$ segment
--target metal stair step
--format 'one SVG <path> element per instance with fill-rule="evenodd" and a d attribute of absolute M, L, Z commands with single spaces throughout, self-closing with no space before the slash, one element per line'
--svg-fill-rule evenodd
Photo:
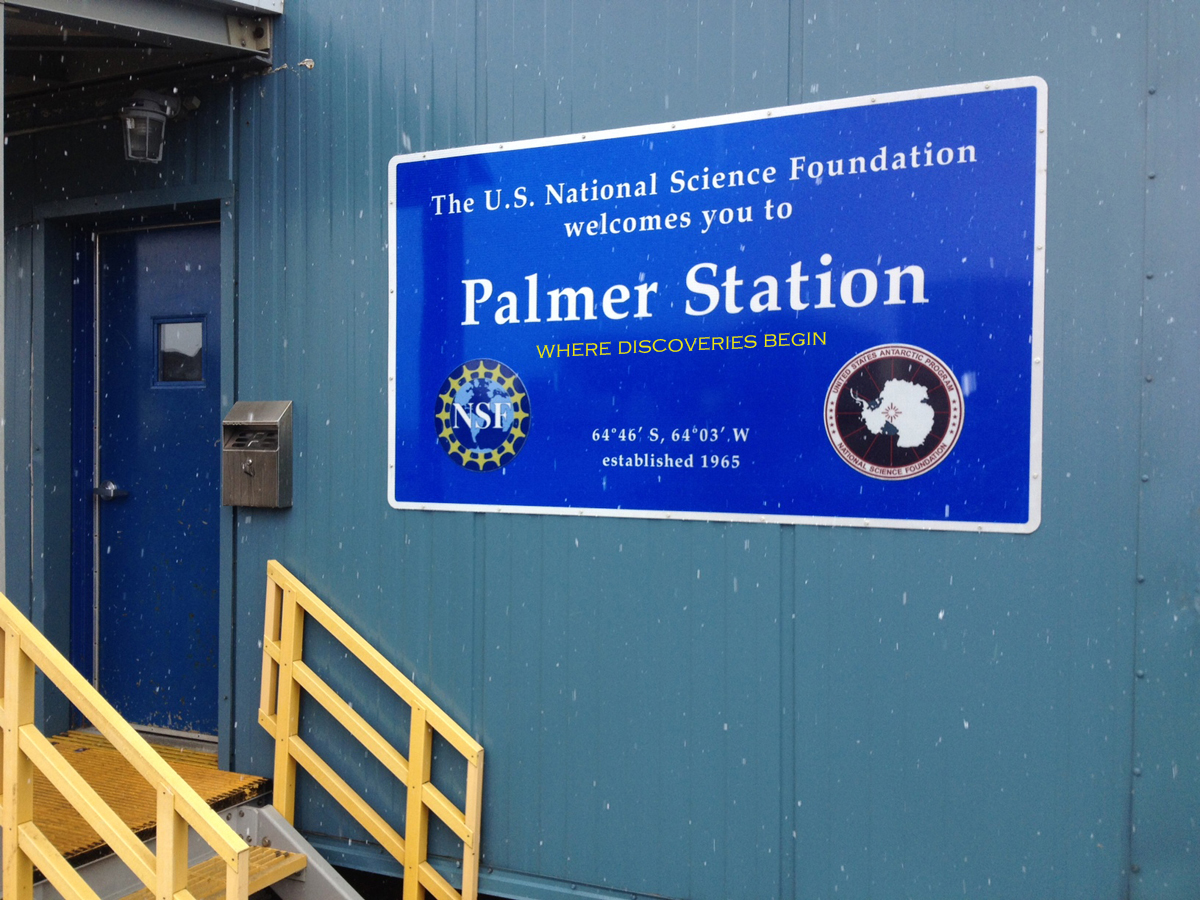
<path fill-rule="evenodd" d="M 250 894 L 261 891 L 304 869 L 308 863 L 305 854 L 290 852 L 262 846 L 252 846 L 250 850 Z M 188 890 L 196 900 L 219 900 L 225 896 L 227 866 L 220 858 L 215 857 L 190 868 L 188 876 Z M 154 900 L 154 892 L 147 888 L 129 895 L 122 900 Z"/>
<path fill-rule="evenodd" d="M 154 835 L 157 813 L 155 791 L 109 741 L 101 735 L 80 731 L 73 731 L 51 738 L 51 742 L 62 756 L 100 795 L 122 821 L 137 835 L 148 838 Z M 76 865 L 109 852 L 99 835 L 51 784 L 46 776 L 39 770 L 34 772 L 33 789 L 34 819 L 59 852 Z M 266 778 L 219 771 L 215 753 L 186 750 L 151 742 L 156 752 L 215 809 L 222 809 L 262 794 L 270 786 Z"/>

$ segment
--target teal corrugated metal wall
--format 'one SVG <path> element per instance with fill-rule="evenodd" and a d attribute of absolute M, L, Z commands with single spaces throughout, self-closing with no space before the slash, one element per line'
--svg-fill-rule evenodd
<path fill-rule="evenodd" d="M 233 142 L 218 120 L 191 133 L 171 184 L 230 177 L 237 183 L 237 397 L 295 400 L 295 505 L 290 511 L 240 510 L 236 524 L 232 756 L 239 768 L 269 773 L 272 744 L 256 723 L 265 561 L 280 558 L 485 744 L 484 891 L 543 898 L 576 886 L 674 898 L 1186 898 L 1200 893 L 1196 840 L 1200 774 L 1195 647 L 1200 588 L 1196 267 L 1200 10 L 1183 1 L 968 4 L 949 2 L 431 2 L 294 0 L 276 31 L 276 72 L 238 85 Z M 393 511 L 386 503 L 387 163 L 392 154 L 658 122 L 776 105 L 1024 75 L 1044 77 L 1049 95 L 1043 526 L 1028 536 Z M 11 418 L 31 380 L 13 330 L 36 328 L 18 292 L 32 237 L 10 244 L 7 372 L 9 575 L 38 553 L 20 493 L 30 434 Z M 10 207 L 136 187 L 48 159 L 58 144 L 44 138 L 9 147 Z M 362 834 L 309 786 L 303 793 L 302 824 L 339 840 L 348 863 L 387 866 L 348 840 Z M 375 786 L 375 771 L 316 720 L 311 739 L 330 747 L 352 779 Z M 25 200 L 12 175 L 14 159 L 45 174 Z M 356 709 L 395 714 L 373 689 L 355 699 Z M 346 668 L 338 676 L 352 689 L 362 673 Z"/>
<path fill-rule="evenodd" d="M 314 70 L 282 73 L 249 87 L 243 101 L 242 256 L 257 261 L 242 282 L 242 395 L 299 398 L 297 508 L 239 524 L 239 596 L 252 596 L 264 558 L 277 554 L 341 607 L 477 733 L 489 751 L 485 864 L 516 872 L 674 897 L 783 896 L 1119 896 L 1127 869 L 1139 389 L 1142 220 L 1145 75 L 1148 21 L 1137 6 L 974 8 L 932 4 L 498 4 L 342 6 L 311 4 L 290 10 L 283 29 L 283 59 L 314 58 Z M 834 97 L 1026 74 L 1043 75 L 1051 86 L 1045 525 L 1032 538 L 397 512 L 384 507 L 385 163 L 392 153 L 583 131 Z M 264 757 L 267 741 L 239 733 L 238 756 Z M 238 698 L 238 721 L 254 721 L 249 696 Z M 242 684 L 258 665 L 246 640 Z"/>
<path fill-rule="evenodd" d="M 1135 685 L 1134 806 L 1132 862 L 1139 867 L 1132 892 L 1135 899 L 1200 895 L 1200 843 L 1197 828 L 1197 800 L 1200 794 L 1200 675 L 1195 656 L 1200 643 L 1200 444 L 1193 438 L 1200 430 L 1200 404 L 1196 403 L 1197 361 L 1200 357 L 1200 257 L 1196 251 L 1200 202 L 1195 193 L 1200 169 L 1200 58 L 1194 50 L 1200 43 L 1200 14 L 1191 4 L 1161 3 L 1150 9 L 1147 73 L 1146 208 L 1142 334 L 1143 387 L 1140 411 L 1139 476 L 1141 480 Z"/>
<path fill-rule="evenodd" d="M 241 396 L 297 399 L 297 506 L 289 513 L 246 516 L 238 523 L 240 627 L 257 630 L 262 563 L 279 555 L 477 733 L 488 750 L 484 857 L 498 891 L 502 872 L 672 897 L 1075 897 L 1188 896 L 1200 878 L 1192 847 L 1196 782 L 1159 786 L 1173 814 L 1157 818 L 1155 849 L 1175 880 L 1130 868 L 1131 799 L 1137 607 L 1161 603 L 1164 585 L 1137 588 L 1139 542 L 1153 532 L 1162 567 L 1195 577 L 1194 521 L 1168 505 L 1194 509 L 1195 457 L 1167 433 L 1195 389 L 1193 329 L 1169 362 L 1161 401 L 1144 379 L 1146 274 L 1162 236 L 1195 233 L 1195 209 L 1147 204 L 1146 150 L 1165 140 L 1179 155 L 1175 182 L 1196 189 L 1195 156 L 1171 122 L 1195 120 L 1196 74 L 1183 63 L 1196 10 L 1176 4 L 807 3 L 471 3 L 293 4 L 281 30 L 281 62 L 311 57 L 316 67 L 248 83 L 241 98 Z M 405 512 L 385 507 L 386 161 L 393 153 L 576 132 L 844 96 L 1033 74 L 1050 83 L 1044 524 L 1032 537 Z M 269 742 L 252 728 L 258 650 L 240 639 L 237 760 L 265 768 Z M 1176 697 L 1152 742 L 1194 768 L 1196 721 Z M 1172 115 L 1147 118 L 1148 80 L 1157 66 L 1178 82 Z M 1186 692 L 1193 665 L 1177 623 L 1164 623 L 1174 689 Z M 1140 454 L 1163 457 L 1164 486 L 1140 494 Z M 1163 310 L 1185 304 L 1192 289 L 1177 275 L 1160 300 Z M 327 808 L 317 799 L 305 813 L 311 828 L 339 833 Z"/>

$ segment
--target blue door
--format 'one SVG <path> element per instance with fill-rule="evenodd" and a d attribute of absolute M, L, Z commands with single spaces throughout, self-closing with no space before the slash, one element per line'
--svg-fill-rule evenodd
<path fill-rule="evenodd" d="M 140 726 L 215 735 L 217 725 L 220 468 L 220 248 L 217 223 L 98 235 L 96 458 L 96 686 L 127 719 Z"/>

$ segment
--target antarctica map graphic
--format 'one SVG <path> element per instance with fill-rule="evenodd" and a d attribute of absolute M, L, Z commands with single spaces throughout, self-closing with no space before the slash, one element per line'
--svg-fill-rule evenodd
<path fill-rule="evenodd" d="M 928 352 L 904 344 L 870 349 L 843 368 L 832 383 L 826 401 L 826 427 L 831 442 L 843 460 L 860 472 L 874 478 L 890 480 L 905 479 L 924 474 L 947 457 L 958 438 L 963 422 L 962 389 L 950 368 Z"/>
<path fill-rule="evenodd" d="M 1039 526 L 1045 234 L 1046 85 L 1035 77 L 808 104 L 705 119 L 395 156 L 389 166 L 388 503 L 397 508 L 1028 533 Z"/>

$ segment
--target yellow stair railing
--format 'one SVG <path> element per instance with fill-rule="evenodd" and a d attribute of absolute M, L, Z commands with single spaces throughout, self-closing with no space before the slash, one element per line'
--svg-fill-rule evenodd
<path fill-rule="evenodd" d="M 30 900 L 35 866 L 67 900 L 98 900 L 97 896 L 33 821 L 33 769 L 39 770 L 155 896 L 169 900 L 195 900 L 188 888 L 188 837 L 190 825 L 225 864 L 225 900 L 247 900 L 250 884 L 250 848 L 114 709 L 6 597 L 0 594 L 0 627 L 2 755 L 3 897 L 7 900 Z M 152 852 L 66 760 L 34 724 L 36 672 L 41 671 L 157 792 L 156 851 Z"/>
<path fill-rule="evenodd" d="M 275 738 L 274 805 L 290 823 L 294 821 L 297 763 L 301 766 L 404 866 L 404 900 L 420 900 L 428 891 L 440 900 L 475 900 L 478 894 L 479 846 L 482 800 L 483 748 L 369 643 L 277 561 L 268 562 L 260 724 Z M 407 759 L 340 696 L 302 659 L 305 617 L 311 617 L 411 708 L 409 755 Z M 298 734 L 301 689 L 322 706 L 408 789 L 403 837 L 343 779 Z M 434 731 L 466 759 L 465 806 L 461 810 L 430 782 Z M 454 832 L 463 844 L 461 894 L 427 860 L 430 811 Z"/>

